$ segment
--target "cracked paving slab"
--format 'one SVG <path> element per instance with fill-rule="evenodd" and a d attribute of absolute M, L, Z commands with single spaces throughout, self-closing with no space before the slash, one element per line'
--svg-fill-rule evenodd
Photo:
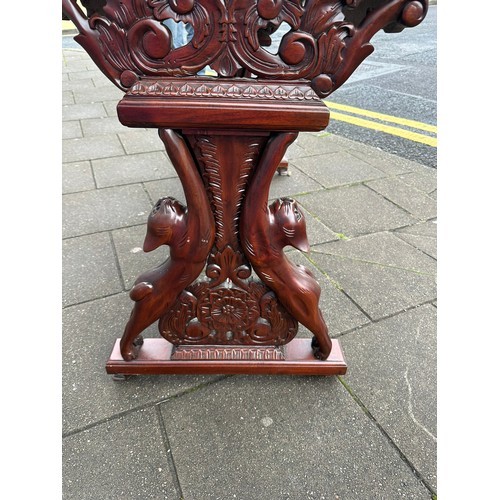
<path fill-rule="evenodd" d="M 436 308 L 430 303 L 371 325 L 363 327 L 342 337 L 342 346 L 349 363 L 348 371 L 343 379 L 353 393 L 357 396 L 404 454 L 433 488 L 437 488 L 436 469 L 437 417 L 437 367 Z"/>
<path fill-rule="evenodd" d="M 231 498 L 254 500 L 258 498 L 310 500 L 341 498 L 362 500 L 389 499 L 430 499 L 430 493 L 414 474 L 392 445 L 356 403 L 335 377 L 270 377 L 234 376 L 200 390 L 162 404 L 161 409 L 182 491 L 186 499 L 197 500 Z"/>

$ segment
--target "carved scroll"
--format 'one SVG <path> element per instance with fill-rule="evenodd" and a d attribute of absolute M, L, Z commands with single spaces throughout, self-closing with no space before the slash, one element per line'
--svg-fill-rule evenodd
<path fill-rule="evenodd" d="M 134 306 L 120 343 L 121 363 L 138 366 L 125 372 L 189 372 L 183 361 L 210 373 L 215 365 L 205 366 L 204 360 L 223 359 L 226 373 L 237 373 L 234 360 L 241 359 L 245 370 L 259 369 L 261 359 L 280 372 L 282 356 L 304 363 L 298 369 L 293 361 L 290 373 L 326 373 L 312 365 L 333 363 L 332 373 L 345 373 L 346 367 L 337 342 L 330 339 L 319 305 L 320 288 L 311 271 L 288 260 L 283 250 L 288 244 L 304 252 L 309 249 L 303 210 L 292 198 L 281 198 L 268 206 L 269 186 L 285 152 L 300 131 L 318 131 L 327 126 L 330 114 L 321 100 L 343 84 L 373 49 L 370 40 L 378 30 L 396 31 L 419 24 L 426 15 L 429 0 L 106 0 L 88 17 L 74 0 L 62 0 L 63 13 L 73 21 L 80 33 L 74 38 L 83 46 L 103 73 L 126 94 L 117 107 L 118 118 L 126 127 L 156 127 L 183 186 L 187 206 L 169 196 L 159 199 L 149 216 L 144 251 L 152 251 L 164 245 L 170 247 L 170 256 L 162 265 L 139 276 L 130 293 Z M 189 24 L 195 34 L 182 47 L 173 46 L 170 22 Z M 305 353 L 303 339 L 295 339 L 299 322 L 313 333 L 312 352 L 322 363 L 314 361 L 308 345 Z M 146 339 L 142 350 L 142 331 L 156 321 L 163 339 Z M 268 51 L 272 34 L 287 24 L 289 31 L 283 34 L 276 53 Z M 151 346 L 160 355 L 178 356 L 173 365 L 150 362 Z M 217 76 L 198 76 L 198 72 L 209 65 Z M 161 340 L 166 347 L 148 340 Z"/>
<path fill-rule="evenodd" d="M 108 0 L 102 9 L 103 15 L 96 13 L 88 19 L 74 0 L 62 0 L 63 11 L 76 25 L 80 34 L 75 38 L 87 51 L 99 67 L 118 87 L 125 90 L 142 77 L 155 77 L 194 76 L 208 64 L 221 77 L 240 77 L 252 74 L 260 78 L 272 80 L 307 80 L 322 99 L 342 85 L 352 73 L 373 50 L 370 40 L 381 28 L 392 32 L 419 24 L 427 13 L 429 0 L 182 0 Z M 189 24 L 193 27 L 194 36 L 186 46 L 173 48 L 172 36 L 165 23 L 168 19 Z M 265 49 L 269 42 L 269 35 L 284 23 L 291 27 L 282 38 L 276 55 Z"/>

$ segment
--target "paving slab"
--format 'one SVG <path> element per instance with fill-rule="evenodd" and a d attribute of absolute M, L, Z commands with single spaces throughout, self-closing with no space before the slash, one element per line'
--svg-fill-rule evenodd
<path fill-rule="evenodd" d="M 308 240 L 310 245 L 315 245 L 327 242 L 335 241 L 339 238 L 338 234 L 324 224 L 321 220 L 310 213 L 307 210 L 303 209 L 306 220 L 306 224 Z"/>
<path fill-rule="evenodd" d="M 333 280 L 339 284 L 344 292 L 373 320 L 382 318 L 435 299 L 437 295 L 435 276 L 380 264 L 360 261 L 329 255 L 314 253 L 313 258 L 316 265 Z"/>
<path fill-rule="evenodd" d="M 387 176 L 385 173 L 371 166 L 348 152 L 340 151 L 339 152 L 307 157 L 297 158 L 293 160 L 293 164 L 310 177 L 317 181 L 323 187 L 329 188 L 376 179 Z"/>
<path fill-rule="evenodd" d="M 310 212 L 320 219 L 323 223 L 335 232 L 343 234 L 348 237 L 385 230 L 394 229 L 414 223 L 416 219 L 406 212 L 367 187 L 362 185 L 343 187 L 297 197 L 298 201 Z"/>
<path fill-rule="evenodd" d="M 153 204 L 162 197 L 170 196 L 175 198 L 182 203 L 186 205 L 185 195 L 180 181 L 178 177 L 174 177 L 172 178 L 155 181 L 144 182 L 144 186 Z"/>
<path fill-rule="evenodd" d="M 406 174 L 400 175 L 398 178 L 406 184 L 422 191 L 429 195 L 436 190 L 437 186 L 437 173 L 436 169 L 430 168 L 421 169 L 417 172 L 413 172 Z"/>
<path fill-rule="evenodd" d="M 366 182 L 366 185 L 399 206 L 403 208 L 419 219 L 426 220 L 436 217 L 437 213 L 437 204 L 435 200 L 419 190 L 405 183 L 399 179 L 393 177 Z"/>
<path fill-rule="evenodd" d="M 119 186 L 63 195 L 63 212 L 62 233 L 64 238 L 145 223 L 151 208 L 151 204 L 147 195 L 140 184 Z"/>
<path fill-rule="evenodd" d="M 76 50 L 72 49 L 67 49 L 63 50 L 63 67 L 66 62 L 69 61 L 77 59 L 84 59 L 87 61 L 91 61 L 90 56 L 82 49 L 80 48 Z"/>
<path fill-rule="evenodd" d="M 428 304 L 368 326 L 343 336 L 341 341 L 344 352 L 350 363 L 350 368 L 344 378 L 345 382 L 383 428 L 409 461 L 435 491 L 437 487 L 436 471 L 437 409 L 436 365 L 437 367 L 436 308 L 432 305 Z"/>
<path fill-rule="evenodd" d="M 105 101 L 101 103 L 104 107 L 108 116 L 113 117 L 111 116 L 117 117 L 117 101 Z"/>
<path fill-rule="evenodd" d="M 125 292 L 115 295 L 65 308 L 63 312 L 63 335 L 62 386 L 63 404 L 62 427 L 65 434 L 81 430 L 94 423 L 103 421 L 121 414 L 152 406 L 173 396 L 218 379 L 217 376 L 149 376 L 131 377 L 123 382 L 115 381 L 105 371 L 105 365 L 117 338 L 121 337 L 134 303 Z M 154 325 L 145 332 L 144 337 L 159 337 L 157 329 Z M 139 441 L 137 447 L 141 446 Z"/>
<path fill-rule="evenodd" d="M 64 58 L 62 68 L 63 73 L 70 73 L 80 72 L 88 70 L 88 59 L 84 58 L 76 58 Z M 94 69 L 98 69 L 97 68 L 94 64 Z"/>
<path fill-rule="evenodd" d="M 125 127 L 120 123 L 116 116 L 111 117 L 106 115 L 96 118 L 90 118 L 81 120 L 81 125 L 83 132 L 86 137 L 97 136 L 105 134 L 117 134 L 124 131 Z M 96 88 L 92 91 L 96 94 Z"/>
<path fill-rule="evenodd" d="M 419 172 L 426 167 L 420 164 L 386 152 L 374 147 L 366 145 L 364 143 L 348 139 L 341 136 L 332 134 L 331 139 L 336 149 L 344 149 L 359 159 L 368 163 L 374 167 L 388 174 L 393 175 L 401 174 L 415 171 Z"/>
<path fill-rule="evenodd" d="M 300 133 L 299 136 L 296 141 L 293 142 L 288 148 L 286 152 L 285 157 L 287 160 L 293 160 L 294 158 L 298 158 L 303 156 L 307 156 L 309 154 L 307 150 L 302 147 L 299 143 L 300 139 Z"/>
<path fill-rule="evenodd" d="M 124 94 L 124 92 L 115 86 L 111 84 L 99 88 L 99 93 L 97 93 L 95 89 L 89 89 L 75 90 L 74 95 L 75 103 L 92 103 L 97 101 L 110 100 L 114 99 L 118 100 L 122 98 Z"/>
<path fill-rule="evenodd" d="M 437 220 L 430 220 L 428 221 L 422 222 L 398 229 L 394 234 L 400 235 L 401 233 L 434 238 L 437 238 Z"/>
<path fill-rule="evenodd" d="M 304 151 L 300 156 L 313 156 L 335 152 L 342 151 L 342 148 L 337 147 L 335 143 L 332 140 L 332 135 L 326 132 L 319 132 L 317 133 L 300 133 L 293 145 L 296 145 Z"/>
<path fill-rule="evenodd" d="M 119 133 L 118 135 L 124 147 L 126 154 L 133 154 L 154 151 L 164 151 L 165 147 L 158 134 L 158 129 L 134 129 L 126 127 L 123 127 L 123 133 Z"/>
<path fill-rule="evenodd" d="M 94 82 L 95 87 L 109 87 L 111 83 L 114 87 L 114 84 L 106 77 L 100 72 L 98 74 L 92 77 L 92 81 Z M 95 68 L 95 64 L 92 62 L 92 65 L 93 63 Z"/>
<path fill-rule="evenodd" d="M 83 119 L 88 118 L 95 118 L 99 117 L 106 116 L 106 110 L 101 102 L 95 102 L 94 103 L 76 104 L 71 104 L 63 105 L 62 110 L 62 118 L 63 122 L 66 121 Z M 68 82 L 63 82 L 63 90 L 65 90 L 64 84 Z M 66 87 L 70 87 L 67 84 Z"/>
<path fill-rule="evenodd" d="M 62 165 L 62 193 L 65 194 L 95 189 L 95 183 L 90 161 L 80 161 L 82 162 L 66 163 Z"/>
<path fill-rule="evenodd" d="M 63 291 L 63 305 L 65 306 L 93 299 L 98 297 L 123 291 L 123 287 L 115 260 L 112 242 L 108 233 L 100 233 L 68 239 L 63 241 L 62 256 L 62 274 L 64 284 Z"/>
<path fill-rule="evenodd" d="M 124 151 L 123 147 L 116 134 L 110 134 L 96 137 L 86 137 L 63 140 L 62 149 L 62 156 L 63 162 L 72 162 L 97 159 L 107 157 L 123 155 Z"/>
<path fill-rule="evenodd" d="M 395 499 L 399 498 L 430 499 L 430 493 L 401 459 L 396 450 L 356 403 L 335 377 L 271 377 L 233 376 L 196 392 L 162 403 L 161 410 L 181 488 L 184 498 L 195 500 L 236 498 L 254 500 L 259 498 L 272 499 Z"/>
<path fill-rule="evenodd" d="M 429 237 L 417 235 L 408 234 L 403 232 L 396 232 L 397 236 L 401 239 L 435 259 L 437 259 L 437 239 L 434 237 Z"/>
<path fill-rule="evenodd" d="M 62 104 L 64 105 L 75 104 L 75 101 L 73 92 L 68 90 L 66 90 L 62 92 Z"/>
<path fill-rule="evenodd" d="M 437 259 L 437 219 L 428 221 L 402 228 L 394 232 L 396 236 L 435 259 Z"/>
<path fill-rule="evenodd" d="M 92 161 L 93 168 L 97 185 L 98 188 L 123 185 L 161 179 L 167 177 L 173 177 L 177 175 L 170 161 L 164 153 L 157 151 L 158 152 L 145 153 L 130 155 L 117 156 L 110 158 L 97 159 Z"/>
<path fill-rule="evenodd" d="M 78 119 L 73 121 L 66 121 L 62 129 L 62 139 L 68 139 L 79 138 L 83 137 L 83 134 L 80 122 Z"/>
<path fill-rule="evenodd" d="M 179 498 L 169 464 L 168 454 L 166 449 L 156 411 L 150 408 L 95 426 L 78 434 L 66 437 L 63 441 L 62 493 L 65 500 L 103 500 L 118 499 L 125 500 Z"/>
<path fill-rule="evenodd" d="M 70 91 L 72 92 L 76 90 L 87 89 L 94 89 L 95 87 L 93 80 L 90 78 L 86 79 L 74 80 L 69 80 L 69 74 L 62 74 L 68 78 L 62 80 L 62 91 Z M 78 106 L 82 106 L 80 103 Z M 85 118 L 85 115 L 82 117 Z"/>
<path fill-rule="evenodd" d="M 147 229 L 145 224 L 111 231 L 118 261 L 123 281 L 127 290 L 131 288 L 139 275 L 140 274 L 156 267 L 165 261 L 169 255 L 168 247 L 163 246 L 151 252 L 143 252 L 142 247 Z"/>
<path fill-rule="evenodd" d="M 314 192 L 322 189 L 322 186 L 318 182 L 302 172 L 289 163 L 288 171 L 289 175 L 275 175 L 271 184 L 269 198 L 273 200 L 279 197 L 290 196 L 294 196 L 305 193 Z"/>
<path fill-rule="evenodd" d="M 102 72 L 98 69 L 97 70 L 97 66 L 93 66 L 96 68 L 94 69 L 89 69 L 86 67 L 81 70 L 83 71 L 71 71 L 69 75 L 70 79 L 71 80 L 75 80 L 90 79 L 98 76 L 102 76 Z"/>
<path fill-rule="evenodd" d="M 335 242 L 314 246 L 312 250 L 315 253 L 321 253 L 367 263 L 379 264 L 391 267 L 404 269 L 415 272 L 435 275 L 436 271 L 436 261 L 411 245 L 409 245 L 393 233 L 389 232 L 380 232 L 373 234 L 362 236 L 348 240 L 339 240 Z"/>
<path fill-rule="evenodd" d="M 359 308 L 341 289 L 339 284 L 324 274 L 322 270 L 317 267 L 314 261 L 314 254 L 302 254 L 295 250 L 287 255 L 290 260 L 296 264 L 304 266 L 311 271 L 321 287 L 321 292 L 319 306 L 322 312 L 328 331 L 330 337 L 337 337 L 342 333 L 369 323 L 370 319 Z M 298 337 L 311 337 L 312 333 L 310 332 L 301 325 L 299 325 Z"/>

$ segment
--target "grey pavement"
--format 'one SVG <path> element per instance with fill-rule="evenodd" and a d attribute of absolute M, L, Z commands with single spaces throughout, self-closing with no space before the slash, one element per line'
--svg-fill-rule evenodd
<path fill-rule="evenodd" d="M 349 367 L 345 377 L 231 376 L 141 376 L 118 382 L 105 373 L 105 365 L 116 338 L 120 337 L 133 305 L 127 294 L 138 274 L 162 262 L 166 256 L 160 250 L 147 255 L 141 250 L 147 215 L 159 196 L 171 195 L 183 200 L 182 188 L 155 130 L 127 129 L 116 118 L 116 105 L 122 94 L 99 71 L 83 50 L 63 49 L 63 296 L 63 499 L 141 499 L 358 500 L 431 499 L 437 492 L 436 463 L 436 314 L 436 170 L 327 133 L 302 133 L 289 150 L 290 176 L 275 176 L 270 196 L 294 196 L 305 208 L 312 250 L 308 255 L 290 250 L 290 258 L 311 268 L 322 286 L 321 306 L 332 336 L 340 340 Z M 154 326 L 145 335 L 158 336 Z M 303 328 L 298 335 L 311 336 Z"/>

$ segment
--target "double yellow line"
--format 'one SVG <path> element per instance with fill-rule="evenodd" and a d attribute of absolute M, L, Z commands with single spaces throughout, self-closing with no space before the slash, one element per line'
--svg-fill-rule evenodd
<path fill-rule="evenodd" d="M 437 128 L 436 126 L 412 120 L 392 116 L 355 107 L 336 103 L 329 101 L 323 101 L 327 106 L 335 111 L 330 111 L 330 117 L 335 120 L 382 132 L 434 147 L 437 147 Z M 418 130 L 430 133 L 424 134 L 413 130 Z M 387 123 L 400 125 L 403 127 L 396 127 Z M 359 115 L 367 118 L 361 118 L 352 115 Z"/>

